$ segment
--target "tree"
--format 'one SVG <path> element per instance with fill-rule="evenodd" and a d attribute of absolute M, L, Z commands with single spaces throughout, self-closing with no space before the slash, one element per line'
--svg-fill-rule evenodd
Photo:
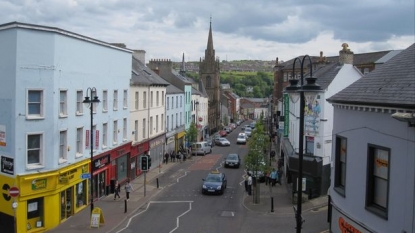
<path fill-rule="evenodd" d="M 188 143 L 188 147 L 189 146 L 195 142 L 197 141 L 197 128 L 194 122 L 191 122 L 189 129 L 185 131 L 186 135 L 186 139 Z"/>
<path fill-rule="evenodd" d="M 265 174 L 265 171 L 269 170 L 267 159 L 266 153 L 266 149 L 269 145 L 269 141 L 265 133 L 265 129 L 263 123 L 263 119 L 262 115 L 257 122 L 254 129 L 253 129 L 251 137 L 248 142 L 248 154 L 244 158 L 244 162 L 246 167 L 248 171 L 252 171 L 254 173 L 253 176 L 257 178 L 259 173 Z M 259 203 L 259 186 L 254 180 L 254 203 Z"/>

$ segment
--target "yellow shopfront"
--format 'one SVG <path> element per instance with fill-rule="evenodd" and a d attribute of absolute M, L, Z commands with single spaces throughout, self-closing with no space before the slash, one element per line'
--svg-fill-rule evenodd
<path fill-rule="evenodd" d="M 41 232 L 52 229 L 68 218 L 86 207 L 88 198 L 88 183 L 87 179 L 82 179 L 82 174 L 89 173 L 89 159 L 66 167 L 62 169 L 51 172 L 44 172 L 37 174 L 33 174 L 16 177 L 17 185 L 20 191 L 20 195 L 17 199 L 18 207 L 16 208 L 17 232 Z"/>

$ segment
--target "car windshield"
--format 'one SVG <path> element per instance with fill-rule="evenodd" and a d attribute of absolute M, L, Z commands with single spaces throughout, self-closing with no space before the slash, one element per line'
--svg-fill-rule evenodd
<path fill-rule="evenodd" d="M 246 128 L 245 131 L 251 131 L 251 128 Z"/>
<path fill-rule="evenodd" d="M 227 158 L 231 160 L 236 160 L 237 159 L 237 155 L 233 154 L 230 154 L 230 156 L 229 154 Z"/>
<path fill-rule="evenodd" d="M 240 135 L 237 137 L 242 139 L 246 137 L 242 135 L 241 135 Z"/>
<path fill-rule="evenodd" d="M 220 182 L 221 181 L 219 176 L 214 175 L 216 176 L 211 175 L 207 177 L 206 180 L 206 181 L 213 182 Z"/>

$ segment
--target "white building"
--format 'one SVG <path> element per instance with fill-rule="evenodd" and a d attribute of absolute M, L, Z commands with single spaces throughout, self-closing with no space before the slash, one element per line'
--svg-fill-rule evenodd
<path fill-rule="evenodd" d="M 99 198 L 107 194 L 113 179 L 123 179 L 127 177 L 126 164 L 117 164 L 127 160 L 130 142 L 128 135 L 129 130 L 128 119 L 129 115 L 128 104 L 129 81 L 131 74 L 131 51 L 97 40 L 57 28 L 14 22 L 0 25 L 0 79 L 2 83 L 0 90 L 0 143 L 1 166 L 0 177 L 6 187 L 16 186 L 20 191 L 20 196 L 16 200 L 18 204 L 15 215 L 17 230 L 13 224 L 14 211 L 10 208 L 12 199 L 2 198 L 0 202 L 1 222 L 5 224 L 0 226 L 3 232 L 26 232 L 30 229 L 45 231 L 58 225 L 67 218 L 86 208 L 90 201 L 91 188 L 87 178 L 93 173 L 93 198 Z M 93 114 L 82 103 L 85 96 L 98 96 L 101 103 L 95 107 Z M 93 143 L 93 159 L 90 153 L 91 149 L 91 138 Z"/>
<path fill-rule="evenodd" d="M 408 48 L 345 89 L 328 99 L 334 107 L 334 116 L 331 183 L 330 191 L 331 201 L 331 232 L 415 232 L 415 168 L 415 43 Z"/>

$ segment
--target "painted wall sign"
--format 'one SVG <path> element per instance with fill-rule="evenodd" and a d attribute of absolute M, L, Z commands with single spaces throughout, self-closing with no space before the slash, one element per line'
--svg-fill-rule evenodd
<path fill-rule="evenodd" d="M 37 179 L 33 180 L 31 184 L 32 190 L 36 190 L 45 189 L 47 186 L 47 179 Z"/>
<path fill-rule="evenodd" d="M 94 169 L 96 172 L 96 170 L 105 166 L 109 164 L 110 162 L 110 154 L 108 154 L 104 156 L 94 160 L 93 163 Z"/>
<path fill-rule="evenodd" d="M 365 229 L 365 228 L 356 222 L 347 217 L 341 213 L 335 208 L 332 208 L 332 217 L 331 232 L 336 233 L 347 233 L 351 232 L 356 233 L 369 233 L 370 231 Z"/>
<path fill-rule="evenodd" d="M 5 148 L 6 144 L 6 126 L 4 125 L 0 125 L 0 146 L 4 146 Z"/>
<path fill-rule="evenodd" d="M 14 175 L 14 160 L 13 158 L 9 158 L 4 156 L 1 156 L 1 172 L 4 173 L 11 175 Z"/>

